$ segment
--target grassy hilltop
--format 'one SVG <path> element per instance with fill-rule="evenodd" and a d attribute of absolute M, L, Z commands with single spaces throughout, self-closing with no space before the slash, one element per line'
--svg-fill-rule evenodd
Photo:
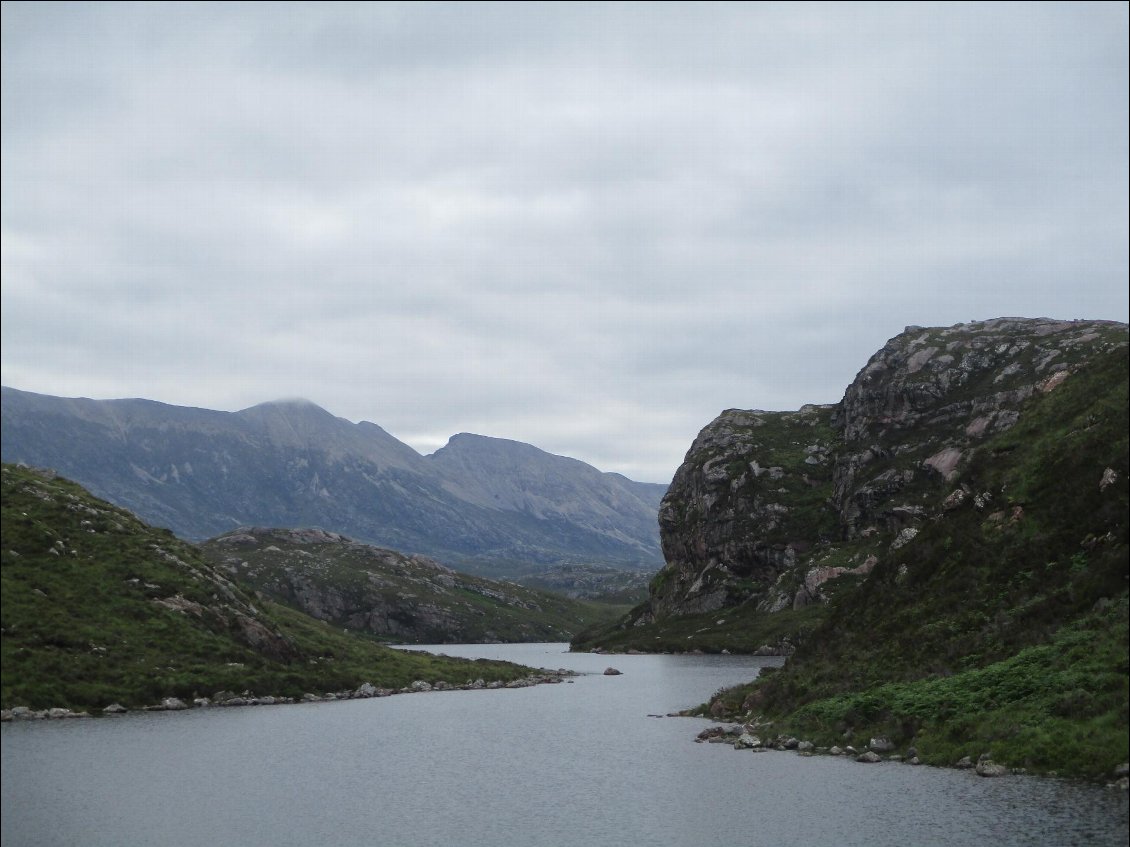
<path fill-rule="evenodd" d="M 472 662 L 388 649 L 363 636 L 345 633 L 290 608 L 259 597 L 218 570 L 196 548 L 93 496 L 72 482 L 25 468 L 2 466 L 2 537 L 0 555 L 2 682 L 0 704 L 4 707 L 98 709 L 116 701 L 130 707 L 156 703 L 165 697 L 209 697 L 220 690 L 299 698 L 305 693 L 351 690 L 366 682 L 378 687 L 399 689 L 417 680 L 462 684 L 475 679 L 509 681 L 525 676 L 529 670 L 503 662 Z"/>

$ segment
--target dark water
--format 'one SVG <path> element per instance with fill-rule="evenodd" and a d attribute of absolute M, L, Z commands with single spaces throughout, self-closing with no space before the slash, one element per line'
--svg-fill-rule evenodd
<path fill-rule="evenodd" d="M 803 758 L 790 753 L 756 753 L 692 742 L 705 720 L 647 717 L 695 705 L 720 686 L 752 678 L 758 667 L 777 660 L 720 656 L 598 656 L 564 654 L 564 645 L 450 646 L 435 649 L 455 655 L 509 658 L 522 663 L 592 672 L 569 683 L 517 690 L 433 693 L 337 703 L 131 715 L 114 719 L 6 724 L 2 728 L 2 833 L 4 845 L 397 845 L 663 845 L 671 847 L 823 845 L 1082 845 L 1127 844 L 1128 802 L 1125 792 L 1032 778 L 981 779 L 970 773 L 891 764 L 865 765 L 830 757 Z M 599 674 L 610 663 L 624 672 L 620 677 Z"/>

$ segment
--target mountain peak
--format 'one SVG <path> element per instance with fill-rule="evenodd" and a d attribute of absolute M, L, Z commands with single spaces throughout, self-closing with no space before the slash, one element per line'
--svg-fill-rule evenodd
<path fill-rule="evenodd" d="M 296 412 L 304 413 L 315 412 L 331 416 L 329 412 L 309 399 L 297 397 L 291 398 L 281 398 L 265 402 L 243 409 L 236 413 L 241 415 L 257 411 Z"/>

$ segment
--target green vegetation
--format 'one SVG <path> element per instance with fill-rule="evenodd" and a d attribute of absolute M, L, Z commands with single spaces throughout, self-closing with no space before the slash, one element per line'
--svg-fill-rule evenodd
<path fill-rule="evenodd" d="M 472 662 L 387 649 L 366 638 L 342 632 L 285 607 L 261 599 L 215 570 L 192 546 L 179 541 L 167 531 L 148 527 L 128 512 L 96 499 L 74 483 L 5 464 L 2 470 L 2 538 L 0 542 L 0 658 L 2 662 L 1 706 L 5 707 L 97 709 L 116 701 L 130 707 L 152 704 L 164 697 L 210 696 L 221 690 L 290 697 L 355 688 L 365 681 L 384 688 L 401 688 L 418 679 L 461 684 L 473 679 L 512 680 L 527 675 L 528 669 L 500 662 Z"/>
<path fill-rule="evenodd" d="M 614 652 L 628 651 L 681 653 L 688 652 L 719 653 L 725 650 L 736 653 L 753 653 L 763 646 L 776 648 L 783 643 L 800 644 L 825 619 L 827 608 L 815 605 L 768 615 L 759 611 L 752 604 L 713 612 L 669 617 L 655 623 L 612 629 L 605 626 L 597 626 L 577 634 L 570 647 L 575 650 L 590 650 L 597 647 Z"/>
<path fill-rule="evenodd" d="M 562 595 L 456 572 L 424 557 L 404 555 L 319 530 L 243 528 L 204 543 L 201 549 L 217 566 L 261 594 L 340 627 L 398 643 L 454 643 L 564 641 L 582 627 L 618 618 L 628 606 L 572 599 Z"/>
<path fill-rule="evenodd" d="M 885 556 L 856 590 L 840 591 L 829 601 L 824 620 L 783 668 L 750 685 L 723 692 L 703 708 L 716 715 L 767 720 L 782 731 L 804 735 L 819 743 L 865 743 L 868 736 L 885 735 L 904 747 L 914 746 L 924 761 L 949 764 L 961 756 L 990 752 L 996 761 L 1043 772 L 1101 777 L 1126 758 L 1128 713 L 1127 575 L 1128 571 L 1128 426 L 1127 355 L 1124 347 L 1096 357 L 1054 391 L 1031 399 L 1013 428 L 981 444 L 939 498 L 960 485 L 970 494 L 963 503 L 945 508 L 931 501 L 931 516 L 912 542 Z"/>

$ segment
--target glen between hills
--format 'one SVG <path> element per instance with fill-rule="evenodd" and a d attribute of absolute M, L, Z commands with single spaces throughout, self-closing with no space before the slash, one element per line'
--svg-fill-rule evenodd
<path fill-rule="evenodd" d="M 476 680 L 508 682 L 526 677 L 531 670 L 502 662 L 457 660 L 385 648 L 363 633 L 347 632 L 275 601 L 208 560 L 199 549 L 143 522 L 127 511 L 95 498 L 76 484 L 49 473 L 4 464 L 2 471 L 2 541 L 0 545 L 0 628 L 1 704 L 5 710 L 16 706 L 97 710 L 116 702 L 132 708 L 160 703 L 164 698 L 214 697 L 220 691 L 297 698 L 309 693 L 353 691 L 367 683 L 376 688 L 399 689 L 418 681 L 462 685 Z M 482 601 L 475 611 L 499 621 L 499 627 L 525 625 Z M 513 596 L 535 606 L 535 595 L 515 588 Z M 473 583 L 482 592 L 490 591 L 485 582 Z"/>
<path fill-rule="evenodd" d="M 727 411 L 699 433 L 659 509 L 666 565 L 651 582 L 649 599 L 616 624 L 587 631 L 574 639 L 574 649 L 739 650 L 792 655 L 783 668 L 747 686 L 718 693 L 702 707 L 705 714 L 745 721 L 766 733 L 795 733 L 823 745 L 867 745 L 870 737 L 885 736 L 902 752 L 912 747 L 922 760 L 943 765 L 985 753 L 1013 767 L 1103 778 L 1126 759 L 1128 739 L 1128 384 L 1127 325 L 1109 322 L 1002 319 L 939 328 L 909 327 L 875 354 L 834 406 L 807 406 L 795 412 Z"/>

